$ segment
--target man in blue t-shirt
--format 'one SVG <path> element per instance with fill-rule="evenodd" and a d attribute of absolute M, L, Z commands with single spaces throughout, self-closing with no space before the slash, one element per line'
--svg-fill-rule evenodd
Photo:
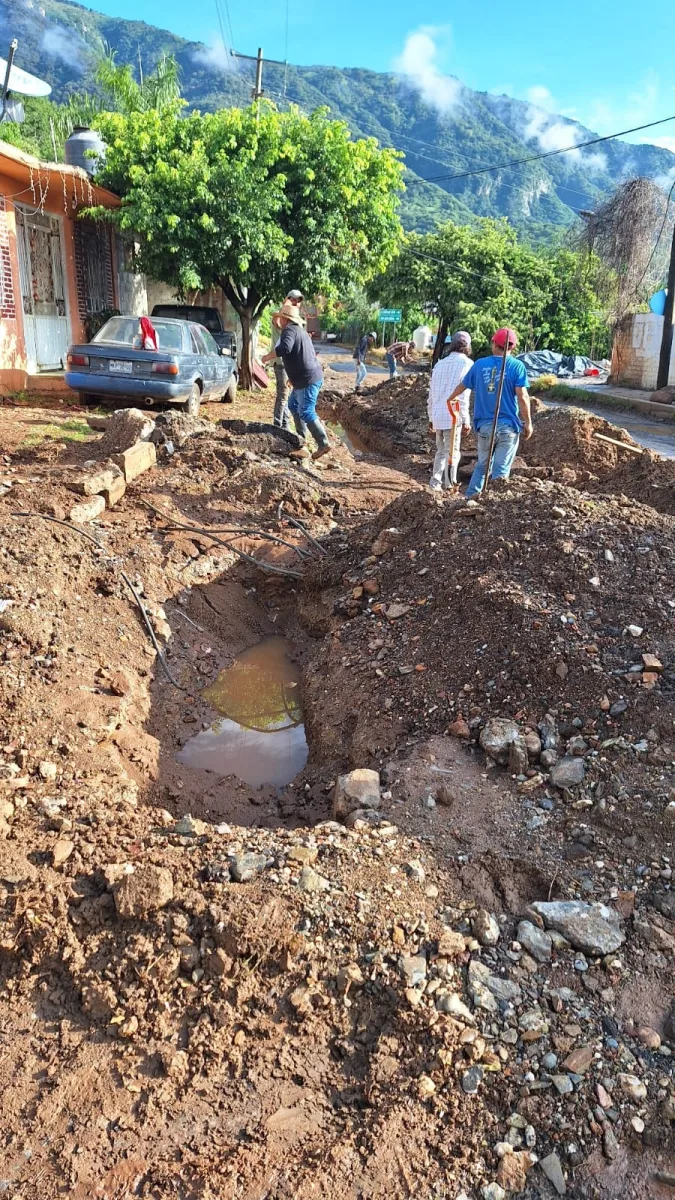
<path fill-rule="evenodd" d="M 492 344 L 493 354 L 474 363 L 448 398 L 448 404 L 469 387 L 474 393 L 473 425 L 477 435 L 478 459 L 466 493 L 466 498 L 471 498 L 483 490 L 487 468 L 491 434 L 504 348 L 514 349 L 517 343 L 517 334 L 513 329 L 501 328 L 493 335 Z M 527 374 L 523 363 L 508 354 L 506 363 L 490 479 L 508 478 L 518 449 L 520 435 L 523 430 L 526 441 L 533 433 L 527 382 Z"/>

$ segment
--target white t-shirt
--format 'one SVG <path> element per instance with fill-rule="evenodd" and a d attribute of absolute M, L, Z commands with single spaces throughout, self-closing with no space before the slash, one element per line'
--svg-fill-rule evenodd
<path fill-rule="evenodd" d="M 472 360 L 462 352 L 452 352 L 436 364 L 431 375 L 428 403 L 428 416 L 435 430 L 443 430 L 451 428 L 452 422 L 447 406 L 447 400 L 473 364 Z M 470 390 L 466 389 L 459 397 L 461 423 L 467 427 L 470 423 Z"/>

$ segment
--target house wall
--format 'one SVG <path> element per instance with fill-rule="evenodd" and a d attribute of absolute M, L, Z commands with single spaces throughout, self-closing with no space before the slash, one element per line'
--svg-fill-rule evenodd
<path fill-rule="evenodd" d="M 138 316 L 147 315 L 148 311 L 148 298 L 146 276 L 135 273 L 133 269 L 134 249 L 134 243 L 117 234 L 115 238 L 115 250 L 117 278 L 118 306 L 122 314 Z"/>
<path fill-rule="evenodd" d="M 650 312 L 631 315 L 623 321 L 615 336 L 612 354 L 612 381 L 623 386 L 653 391 L 657 385 L 657 377 L 664 318 Z M 675 338 L 671 354 L 668 385 L 675 385 Z"/>
<path fill-rule="evenodd" d="M 16 234 L 14 198 L 21 185 L 15 179 L 0 174 L 0 259 L 2 266 L 3 293 L 8 297 L 0 316 L 0 389 L 12 391 L 25 389 L 28 380 Z M 64 194 L 51 187 L 43 198 L 43 211 L 61 218 L 62 245 L 68 316 L 71 342 L 81 340 L 85 333 L 79 316 L 72 217 L 64 211 Z M 28 208 L 33 200 L 29 189 L 21 198 Z"/>

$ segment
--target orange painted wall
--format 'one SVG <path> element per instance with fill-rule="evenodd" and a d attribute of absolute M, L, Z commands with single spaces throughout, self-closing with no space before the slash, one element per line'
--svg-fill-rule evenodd
<path fill-rule="evenodd" d="M 5 213 L 0 212 L 0 224 L 4 218 L 9 243 L 16 316 L 13 321 L 0 316 L 0 388 L 9 391 L 21 390 L 27 386 L 26 355 L 21 297 L 14 202 L 18 200 L 28 209 L 33 203 L 33 195 L 30 187 L 23 190 L 21 196 L 17 197 L 22 185 L 16 179 L 0 174 L 0 196 L 5 198 Z M 61 218 L 62 244 L 71 342 L 84 340 L 84 330 L 78 311 L 72 207 L 68 204 L 69 212 L 66 216 L 64 192 L 58 190 L 59 175 L 52 175 L 42 206 L 43 211 Z M 42 199 L 38 192 L 36 200 Z"/>

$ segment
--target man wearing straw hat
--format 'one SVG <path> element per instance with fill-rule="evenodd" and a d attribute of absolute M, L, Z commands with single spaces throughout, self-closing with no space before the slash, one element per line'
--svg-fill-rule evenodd
<path fill-rule="evenodd" d="M 325 428 L 316 413 L 316 404 L 323 381 L 323 372 L 310 337 L 306 332 L 299 308 L 287 298 L 277 313 L 273 314 L 272 322 L 281 332 L 279 340 L 272 350 L 263 358 L 263 364 L 280 357 L 292 387 L 288 407 L 299 435 L 306 440 L 308 429 L 318 446 L 312 458 L 317 459 L 328 453 L 331 448 Z"/>

